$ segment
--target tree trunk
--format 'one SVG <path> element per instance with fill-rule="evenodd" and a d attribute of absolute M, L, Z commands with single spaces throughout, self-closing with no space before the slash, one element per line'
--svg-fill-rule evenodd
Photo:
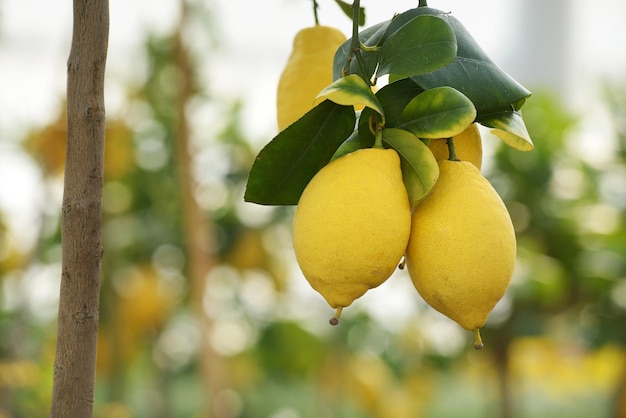
<path fill-rule="evenodd" d="M 188 50 L 184 42 L 182 32 L 190 13 L 189 6 L 186 1 L 181 0 L 181 20 L 175 36 L 175 62 L 178 69 L 179 83 L 179 95 L 177 105 L 176 154 L 182 201 L 183 223 L 183 232 L 186 246 L 187 264 L 191 298 L 191 306 L 199 322 L 200 342 L 198 366 L 205 395 L 203 404 L 199 408 L 198 416 L 209 418 L 225 418 L 224 413 L 212 407 L 213 399 L 221 384 L 222 373 L 218 356 L 210 346 L 209 337 L 213 325 L 204 308 L 203 299 L 206 289 L 207 276 L 215 264 L 214 249 L 215 249 L 213 224 L 203 213 L 194 196 L 195 182 L 192 172 L 192 149 L 187 114 L 187 107 L 194 96 L 193 81 L 195 76 Z"/>
<path fill-rule="evenodd" d="M 87 418 L 93 416 L 96 355 L 99 309 L 100 274 L 102 254 L 101 229 L 101 210 L 105 130 L 104 77 L 108 44 L 109 9 L 108 0 L 73 0 L 73 35 L 67 70 L 67 107 L 68 129 L 63 201 L 61 225 L 62 231 L 62 270 L 58 319 L 57 339 L 51 412 L 53 418 Z"/>

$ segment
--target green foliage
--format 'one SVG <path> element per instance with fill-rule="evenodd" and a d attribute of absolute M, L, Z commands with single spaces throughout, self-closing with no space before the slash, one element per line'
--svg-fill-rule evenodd
<path fill-rule="evenodd" d="M 313 110 L 272 139 L 260 153 L 251 170 L 245 197 L 246 201 L 271 205 L 296 205 L 300 195 L 314 174 L 331 160 L 350 151 L 374 145 L 377 134 L 384 128 L 399 128 L 410 132 L 413 136 L 400 135 L 403 139 L 411 138 L 417 143 L 409 148 L 404 140 L 402 149 L 396 149 L 394 143 L 387 144 L 403 155 L 403 176 L 412 201 L 417 203 L 430 189 L 432 176 L 425 182 L 415 169 L 428 158 L 421 153 L 431 153 L 418 142 L 422 139 L 445 138 L 457 135 L 475 121 L 494 128 L 493 132 L 511 147 L 525 151 L 533 149 L 533 145 L 519 110 L 530 93 L 495 65 L 486 55 L 462 25 L 448 13 L 426 7 L 416 7 L 362 31 L 356 39 L 348 39 L 336 52 L 333 67 L 334 82 L 317 96 L 344 106 L 366 107 L 359 114 L 356 137 L 345 131 L 331 132 L 325 142 L 321 139 L 324 117 L 317 117 L 323 109 Z M 369 89 L 370 81 L 389 73 L 389 83 L 374 96 Z M 424 172 L 434 172 L 429 167 Z"/>
<path fill-rule="evenodd" d="M 359 131 L 353 131 L 353 133 L 343 142 L 332 156 L 331 161 L 362 148 L 363 147 L 359 138 Z"/>
<path fill-rule="evenodd" d="M 605 232 L 588 232 L 586 224 L 593 221 L 588 208 L 608 207 L 599 193 L 605 174 L 592 164 L 574 155 L 566 139 L 569 132 L 577 128 L 577 118 L 566 111 L 562 103 L 551 94 L 537 93 L 527 109 L 526 118 L 530 130 L 541 145 L 531 153 L 519 155 L 509 147 L 500 147 L 495 156 L 496 170 L 490 175 L 507 200 L 517 230 L 520 263 L 528 267 L 518 284 L 513 286 L 514 308 L 506 326 L 513 335 L 542 333 L 555 313 L 574 318 L 585 315 L 588 327 L 580 330 L 590 342 L 600 344 L 617 337 L 619 332 L 613 325 L 624 320 L 625 311 L 609 295 L 619 287 L 626 270 L 626 264 L 620 255 L 624 248 L 622 244 L 624 236 L 623 222 Z M 562 180 L 580 178 L 575 186 L 569 186 Z M 619 164 L 626 164 L 622 158 Z M 602 220 L 595 218 L 602 225 Z"/>
<path fill-rule="evenodd" d="M 407 189 L 410 201 L 413 206 L 417 204 L 431 189 L 437 181 L 439 174 L 438 164 L 433 155 L 422 141 L 416 139 L 415 135 L 405 130 L 394 128 L 387 128 L 382 131 L 382 141 L 397 151 L 401 158 L 401 164 L 404 183 Z"/>
<path fill-rule="evenodd" d="M 348 75 L 337 80 L 321 91 L 317 97 L 319 99 L 324 98 L 341 105 L 352 106 L 366 106 L 376 111 L 384 118 L 384 111 L 377 98 L 371 90 L 370 86 L 360 77 L 356 75 Z"/>
<path fill-rule="evenodd" d="M 460 134 L 475 120 L 476 111 L 471 101 L 456 89 L 444 86 L 427 90 L 418 95 L 409 102 L 401 113 L 399 127 L 412 133 L 417 137 L 426 139 L 447 138 Z"/>
<path fill-rule="evenodd" d="M 506 144 L 515 149 L 523 151 L 529 151 L 533 149 L 534 145 L 532 141 L 522 118 L 521 111 L 502 110 L 490 114 L 486 114 L 480 118 L 480 123 L 485 126 L 493 128 L 492 132 Z"/>
<path fill-rule="evenodd" d="M 353 3 L 348 3 L 344 1 L 340 0 L 335 0 L 335 2 L 348 17 L 352 19 L 354 12 Z M 359 20 L 358 24 L 362 27 L 365 23 L 366 17 L 366 9 L 363 7 L 359 7 Z"/>
<path fill-rule="evenodd" d="M 283 131 L 259 153 L 251 170 L 244 198 L 246 201 L 264 204 L 283 205 L 293 205 L 297 203 L 302 192 L 312 177 L 325 165 L 330 161 L 336 150 L 352 131 L 355 123 L 355 116 L 352 107 L 342 106 L 325 100 Z"/>
<path fill-rule="evenodd" d="M 297 322 L 275 322 L 270 324 L 262 331 L 256 351 L 261 367 L 278 379 L 301 379 L 313 376 L 326 353 L 326 346 L 317 337 L 304 329 Z"/>
<path fill-rule="evenodd" d="M 365 30 L 360 33 L 360 41 L 368 46 L 375 45 L 382 49 L 387 39 L 418 16 L 436 16 L 452 28 L 457 44 L 456 55 L 451 63 L 427 74 L 417 75 L 412 78 L 423 90 L 441 86 L 449 86 L 457 89 L 470 98 L 477 108 L 479 116 L 484 112 L 507 107 L 528 97 L 531 93 L 516 82 L 499 68 L 484 52 L 461 23 L 449 13 L 427 7 L 418 7 L 404 12 L 387 21 L 375 25 Z M 343 66 L 350 55 L 350 39 L 336 53 L 333 73 L 335 79 L 341 77 Z M 372 77 L 376 69 L 378 58 L 372 56 L 370 60 L 366 55 L 365 59 L 367 72 L 363 74 L 359 72 L 358 63 L 351 61 L 350 72 L 360 74 L 367 79 Z"/>
<path fill-rule="evenodd" d="M 455 58 L 457 50 L 457 43 L 453 30 L 444 20 L 437 17 L 423 15 L 414 18 L 389 35 L 381 46 L 377 48 L 379 54 L 378 61 L 377 76 L 388 74 L 406 77 L 428 73 L 443 67 L 448 64 Z"/>
<path fill-rule="evenodd" d="M 380 89 L 376 94 L 381 105 L 386 111 L 386 118 L 385 127 L 398 127 L 403 110 L 412 99 L 424 91 L 411 80 L 406 78 L 387 85 Z M 362 147 L 372 146 L 374 142 L 374 135 L 371 129 L 369 129 L 371 119 L 373 115 L 371 109 L 365 108 L 362 112 L 359 118 L 358 125 L 358 134 Z"/>

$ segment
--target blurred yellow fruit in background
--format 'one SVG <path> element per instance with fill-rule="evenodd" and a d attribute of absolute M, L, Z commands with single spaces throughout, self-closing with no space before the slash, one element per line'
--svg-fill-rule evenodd
<path fill-rule="evenodd" d="M 25 148 L 35 156 L 47 174 L 54 176 L 63 174 L 65 166 L 67 133 L 67 115 L 64 104 L 63 109 L 55 120 L 48 125 L 31 133 L 26 139 L 24 143 Z M 106 180 L 118 179 L 131 170 L 135 165 L 132 138 L 133 133 L 130 127 L 120 119 L 108 119 L 106 125 L 106 137 L 104 155 L 104 176 Z"/>
<path fill-rule="evenodd" d="M 345 35 L 337 29 L 329 26 L 316 25 L 316 26 L 303 29 L 296 34 L 293 44 L 292 52 L 280 77 L 277 92 L 277 116 L 279 132 L 301 117 L 307 112 L 314 107 L 314 101 L 320 91 L 332 83 L 332 69 L 335 52 L 346 39 Z"/>

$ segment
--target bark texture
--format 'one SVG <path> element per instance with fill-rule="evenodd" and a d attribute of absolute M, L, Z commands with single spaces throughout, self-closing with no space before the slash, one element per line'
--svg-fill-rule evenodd
<path fill-rule="evenodd" d="M 67 67 L 67 107 L 68 129 L 61 228 L 62 232 L 62 269 L 51 417 L 56 418 L 87 418 L 93 416 L 101 263 L 103 249 L 101 239 L 101 209 L 103 174 L 105 126 L 104 77 L 108 45 L 109 15 L 109 0 L 73 0 L 73 34 L 70 54 Z"/>

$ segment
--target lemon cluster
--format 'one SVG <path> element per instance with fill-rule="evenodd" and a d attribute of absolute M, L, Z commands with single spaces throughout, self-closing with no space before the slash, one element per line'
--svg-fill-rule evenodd
<path fill-rule="evenodd" d="M 412 209 L 403 183 L 399 157 L 394 150 L 370 148 L 356 151 L 335 160 L 320 170 L 306 187 L 296 209 L 293 225 L 293 239 L 296 258 L 304 275 L 313 288 L 318 291 L 337 312 L 332 322 L 336 323 L 342 310 L 370 289 L 378 286 L 389 278 L 404 254 L 408 271 L 416 290 L 429 305 L 455 321 L 462 327 L 475 333 L 477 349 L 482 346 L 478 330 L 484 325 L 489 314 L 508 288 L 515 264 L 516 244 L 514 229 L 505 205 L 495 190 L 472 162 L 443 159 L 439 161 L 439 179 L 427 197 Z"/>
<path fill-rule="evenodd" d="M 379 286 L 390 277 L 404 256 L 409 275 L 417 291 L 428 304 L 475 334 L 477 349 L 482 347 L 479 331 L 496 304 L 503 296 L 509 285 L 516 260 L 516 241 L 512 222 L 505 206 L 498 194 L 480 172 L 482 161 L 482 142 L 477 124 L 473 123 L 463 132 L 453 138 L 458 161 L 449 159 L 447 139 L 431 139 L 428 146 L 439 164 L 439 178 L 428 195 L 412 208 L 403 180 L 400 158 L 394 149 L 385 149 L 378 143 L 374 148 L 360 149 L 333 160 L 321 169 L 306 186 L 297 205 L 293 223 L 293 243 L 297 261 L 306 279 L 337 312 L 330 322 L 336 324 L 343 309 L 370 289 Z M 294 49 L 279 82 L 277 108 L 279 129 L 283 129 L 312 108 L 315 96 L 331 81 L 332 55 L 346 37 L 334 28 L 317 26 L 302 30 L 295 38 Z"/>

